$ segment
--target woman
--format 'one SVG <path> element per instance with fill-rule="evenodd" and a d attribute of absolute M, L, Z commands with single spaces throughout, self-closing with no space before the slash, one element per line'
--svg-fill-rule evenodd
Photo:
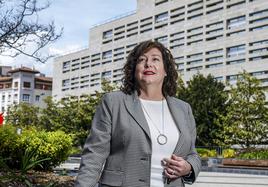
<path fill-rule="evenodd" d="M 76 187 L 88 187 L 94 186 L 98 181 L 100 186 L 105 187 L 117 186 L 132 187 L 172 187 L 179 187 L 184 186 L 184 183 L 193 183 L 198 175 L 201 167 L 200 159 L 195 150 L 196 127 L 190 106 L 186 103 L 171 96 L 176 94 L 176 86 L 177 74 L 173 57 L 169 51 L 161 43 L 150 41 L 146 41 L 141 43 L 132 50 L 128 56 L 127 62 L 124 67 L 124 76 L 121 91 L 105 94 L 100 105 L 97 109 L 92 124 L 91 133 L 86 141 L 81 161 L 80 171 L 76 181 Z"/>

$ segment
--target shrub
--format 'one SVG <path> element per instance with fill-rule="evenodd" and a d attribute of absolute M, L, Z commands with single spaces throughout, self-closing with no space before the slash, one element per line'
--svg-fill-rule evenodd
<path fill-rule="evenodd" d="M 1 140 L 0 147 L 0 157 L 5 158 L 7 162 L 13 160 L 10 158 L 13 158 L 17 156 L 18 154 L 17 144 L 16 144 L 19 137 L 17 133 L 16 132 L 16 128 L 12 126 L 6 125 L 0 127 L 0 142 Z"/>
<path fill-rule="evenodd" d="M 217 155 L 217 154 L 216 150 L 211 150 L 204 148 L 196 148 L 197 151 L 200 156 L 200 157 L 204 158 L 209 157 L 216 157 Z"/>
<path fill-rule="evenodd" d="M 238 156 L 238 158 L 245 159 L 268 159 L 268 149 L 256 149 L 254 150 L 249 150 L 245 152 L 240 153 Z"/>
<path fill-rule="evenodd" d="M 20 168 L 22 158 L 26 150 L 31 151 L 37 150 L 35 152 L 37 159 L 42 159 L 49 158 L 51 159 L 45 161 L 41 164 L 45 170 L 58 165 L 62 162 L 66 160 L 71 150 L 72 146 L 72 136 L 68 135 L 61 131 L 47 132 L 43 130 L 39 131 L 35 128 L 27 129 L 23 129 L 21 135 L 16 135 L 16 130 L 13 126 L 9 125 L 5 125 L 4 127 L 0 128 L 0 135 L 1 141 L 5 142 L 4 144 L 0 143 L 0 157 L 4 158 L 8 156 L 10 157 L 12 162 L 9 162 L 8 165 L 13 168 Z"/>
<path fill-rule="evenodd" d="M 224 149 L 222 155 L 223 153 L 223 158 L 234 158 L 236 154 L 235 150 L 233 149 Z"/>

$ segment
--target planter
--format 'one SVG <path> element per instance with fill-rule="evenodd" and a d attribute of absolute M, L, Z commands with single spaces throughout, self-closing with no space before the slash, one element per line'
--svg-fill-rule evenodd
<path fill-rule="evenodd" d="M 268 167 L 268 160 L 258 160 L 242 159 L 237 159 L 233 158 L 235 159 L 223 159 L 222 163 L 223 165 L 232 166 L 241 166 L 258 167 Z"/>

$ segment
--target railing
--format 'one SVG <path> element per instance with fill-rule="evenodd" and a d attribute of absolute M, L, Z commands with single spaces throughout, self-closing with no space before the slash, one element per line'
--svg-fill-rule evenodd
<path fill-rule="evenodd" d="M 97 27 L 101 25 L 106 24 L 115 20 L 123 18 L 131 15 L 136 13 L 136 10 L 128 12 L 125 13 L 114 17 L 103 21 L 99 23 L 93 25 L 89 28 L 91 29 L 95 27 Z"/>

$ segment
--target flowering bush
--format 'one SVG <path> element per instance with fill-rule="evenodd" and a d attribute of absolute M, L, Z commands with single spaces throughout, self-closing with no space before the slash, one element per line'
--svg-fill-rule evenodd
<path fill-rule="evenodd" d="M 16 133 L 16 128 L 11 125 L 6 125 L 0 128 L 0 138 L 1 142 L 0 147 L 0 157 L 5 158 L 9 158 L 7 164 L 12 168 L 20 168 L 22 158 L 26 150 L 31 151 L 37 150 L 35 152 L 37 158 L 40 159 L 51 158 L 41 163 L 43 169 L 47 169 L 51 169 L 50 168 L 58 165 L 62 162 L 66 160 L 72 148 L 72 137 L 61 131 L 47 132 L 43 130 L 38 130 L 35 128 L 27 129 L 23 129 L 20 135 Z"/>

